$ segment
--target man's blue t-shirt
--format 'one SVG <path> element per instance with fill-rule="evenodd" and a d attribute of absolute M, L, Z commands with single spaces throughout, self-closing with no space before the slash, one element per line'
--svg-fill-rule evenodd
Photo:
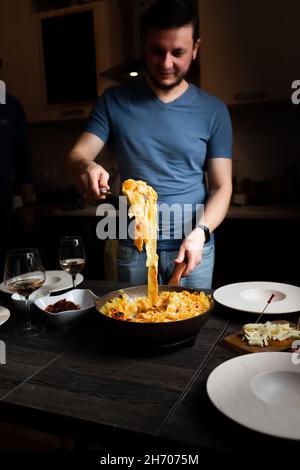
<path fill-rule="evenodd" d="M 207 197 L 205 174 L 208 158 L 231 158 L 232 150 L 232 129 L 228 110 L 224 103 L 191 84 L 181 96 L 169 103 L 162 102 L 153 92 L 145 80 L 140 80 L 109 88 L 97 100 L 84 131 L 94 134 L 105 142 L 111 141 L 114 147 L 122 182 L 129 178 L 145 181 L 157 191 L 159 205 L 167 204 L 192 205 L 194 214 L 196 204 L 204 204 Z M 163 249 L 177 248 L 182 240 L 161 240 L 164 229 L 160 223 L 160 232 L 158 248 Z"/>

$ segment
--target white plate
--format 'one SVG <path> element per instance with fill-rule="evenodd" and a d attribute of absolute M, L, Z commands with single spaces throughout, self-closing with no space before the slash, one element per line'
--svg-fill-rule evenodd
<path fill-rule="evenodd" d="M 72 283 L 72 279 L 71 275 L 61 270 L 57 270 L 59 271 L 46 271 L 46 281 L 42 288 L 48 288 L 52 292 L 56 292 L 62 290 L 72 288 L 73 284 Z M 82 282 L 84 278 L 81 274 L 77 274 L 76 277 L 76 287 Z"/>
<path fill-rule="evenodd" d="M 52 292 L 56 292 L 67 289 L 72 288 L 72 280 L 71 275 L 62 270 L 54 270 L 52 271 L 46 271 L 46 279 L 45 283 L 42 287 L 48 289 Z M 76 287 L 82 282 L 84 278 L 81 274 L 76 274 Z M 4 285 L 4 283 L 0 283 L 0 291 L 7 293 L 11 293 Z"/>
<path fill-rule="evenodd" d="M 0 325 L 1 325 L 6 322 L 9 318 L 10 317 L 10 313 L 8 309 L 2 306 L 0 306 Z"/>
<path fill-rule="evenodd" d="M 256 431 L 279 437 L 300 440 L 300 362 L 296 353 L 276 352 L 265 352 L 240 356 L 225 362 L 218 366 L 210 375 L 207 382 L 207 392 L 212 403 L 225 415 L 238 423 Z"/>
<path fill-rule="evenodd" d="M 258 282 L 247 282 L 230 284 L 217 289 L 213 295 L 215 300 L 226 307 L 242 311 L 257 313 L 261 313 L 268 301 L 271 295 L 275 294 L 274 298 L 267 308 L 264 314 L 279 314 L 290 313 L 300 311 L 300 287 L 287 284 L 272 282 Z"/>

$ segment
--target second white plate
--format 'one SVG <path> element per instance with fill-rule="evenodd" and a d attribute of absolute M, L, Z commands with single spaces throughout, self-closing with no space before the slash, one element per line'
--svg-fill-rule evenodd
<path fill-rule="evenodd" d="M 72 283 L 72 279 L 71 275 L 61 270 L 55 271 L 46 271 L 46 281 L 43 287 L 48 289 L 52 292 L 56 292 L 67 289 L 72 288 L 73 284 Z M 81 274 L 76 274 L 76 287 L 82 282 L 84 278 Z"/>
<path fill-rule="evenodd" d="M 236 357 L 223 363 L 213 370 L 207 381 L 207 392 L 213 404 L 225 415 L 238 423 L 256 431 L 279 437 L 300 440 L 300 396 L 299 392 L 300 386 L 300 365 L 296 353 L 278 352 L 260 352 Z"/>
<path fill-rule="evenodd" d="M 273 293 L 276 296 L 268 306 L 264 314 L 279 314 L 290 313 L 300 311 L 300 287 L 287 284 L 272 282 L 256 281 L 254 282 L 246 282 L 230 284 L 222 287 L 215 290 L 213 295 L 215 300 L 225 306 L 237 310 L 255 313 L 261 313 L 270 297 Z"/>

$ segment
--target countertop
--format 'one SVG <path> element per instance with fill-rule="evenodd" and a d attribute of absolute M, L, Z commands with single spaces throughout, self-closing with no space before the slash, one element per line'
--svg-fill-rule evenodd
<path fill-rule="evenodd" d="M 300 207 L 294 206 L 283 206 L 277 205 L 271 206 L 252 206 L 248 205 L 240 206 L 234 206 L 230 206 L 226 219 L 264 219 L 273 220 L 300 219 Z M 70 210 L 66 210 L 59 208 L 49 211 L 47 215 L 58 217 L 97 217 L 96 210 L 97 212 L 97 206 L 93 205 L 78 209 Z M 118 216 L 118 210 L 113 211 L 108 211 L 106 215 L 110 215 L 112 217 Z"/>
<path fill-rule="evenodd" d="M 282 206 L 278 205 L 260 206 L 246 206 L 248 205 L 240 206 L 235 206 L 231 205 L 227 217 L 229 219 L 261 219 L 276 220 L 291 219 L 300 219 L 300 207 L 294 206 Z"/>
<path fill-rule="evenodd" d="M 296 450 L 299 446 L 291 441 L 269 437 L 247 429 L 233 422 L 218 412 L 210 402 L 206 392 L 206 380 L 211 371 L 219 364 L 237 355 L 222 346 L 221 341 L 224 335 L 240 329 L 242 324 L 254 318 L 245 314 L 234 312 L 217 305 L 194 341 L 184 345 L 153 351 L 128 349 L 120 344 L 101 327 L 97 315 L 87 325 L 67 330 L 58 330 L 47 324 L 47 331 L 41 336 L 30 339 L 17 338 L 13 334 L 14 327 L 24 321 L 21 313 L 14 310 L 8 295 L 1 293 L 0 304 L 8 306 L 11 311 L 11 318 L 0 327 L 0 338 L 6 344 L 6 364 L 0 365 L 0 420 L 101 445 L 107 448 L 120 448 L 126 441 L 127 450 L 136 451 L 146 448 L 154 450 L 176 449 L 176 453 L 192 448 L 198 452 L 202 449 L 245 451 L 249 456 L 249 449 L 271 449 L 280 444 L 281 449 Z M 123 284 L 100 281 L 86 281 L 80 286 L 90 288 L 98 295 L 120 288 Z"/>

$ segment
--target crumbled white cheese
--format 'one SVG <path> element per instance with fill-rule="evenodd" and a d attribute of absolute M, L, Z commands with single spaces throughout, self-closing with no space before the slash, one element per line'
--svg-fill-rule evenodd
<path fill-rule="evenodd" d="M 291 328 L 289 323 L 280 324 L 278 323 L 267 322 L 265 323 L 260 323 L 248 324 L 244 325 L 243 330 L 244 337 L 246 338 L 250 346 L 258 346 L 263 347 L 268 345 L 269 340 L 283 341 L 290 338 L 300 338 L 300 330 L 296 330 L 295 328 Z"/>

